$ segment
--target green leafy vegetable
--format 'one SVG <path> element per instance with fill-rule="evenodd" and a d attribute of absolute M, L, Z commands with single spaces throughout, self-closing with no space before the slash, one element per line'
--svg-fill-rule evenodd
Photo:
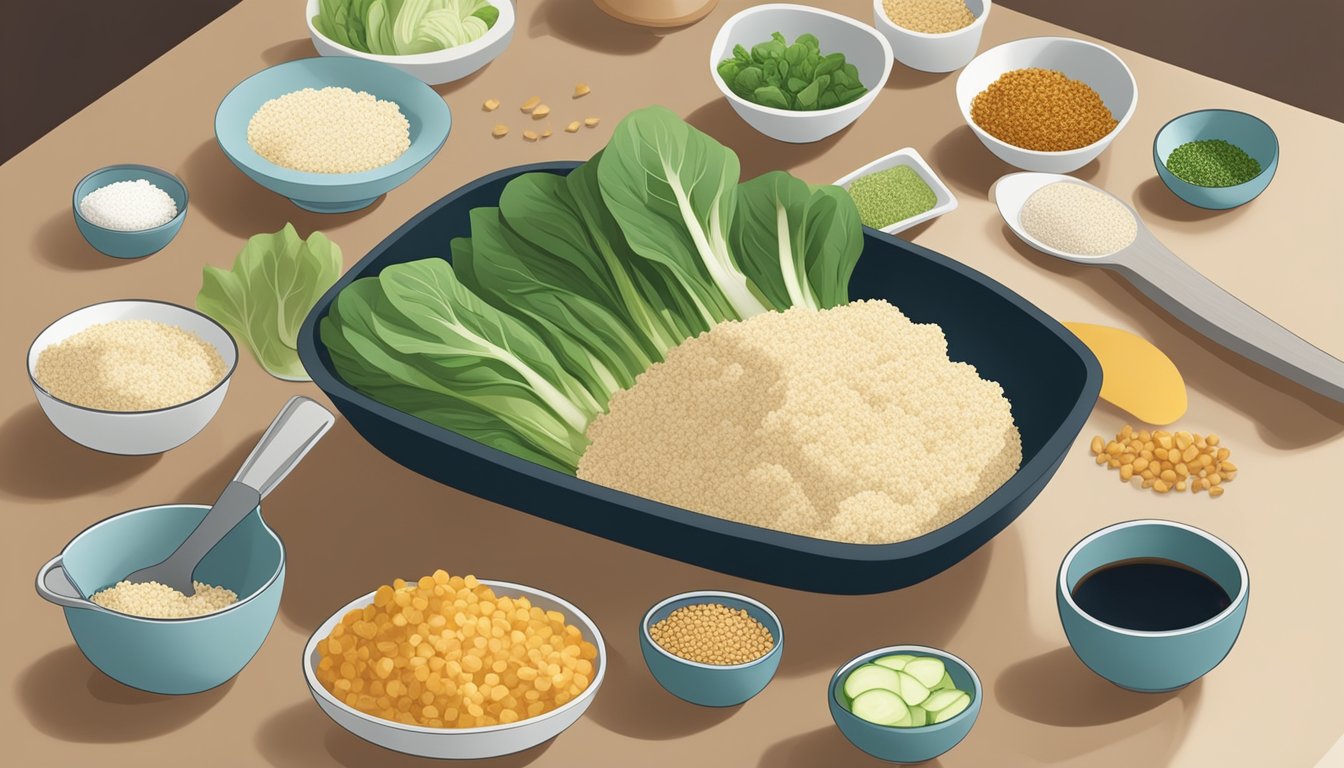
<path fill-rule="evenodd" d="M 405 55 L 423 53 L 459 46 L 480 38 L 495 24 L 499 16 L 499 10 L 486 0 L 320 0 L 319 13 L 313 20 L 314 25 L 322 34 L 335 42 L 358 51 L 382 55 Z"/>
<path fill-rule="evenodd" d="M 230 271 L 210 266 L 204 267 L 203 284 L 196 300 L 197 307 L 225 327 L 239 342 L 248 347 L 266 371 L 277 378 L 294 381 L 310 380 L 297 354 L 297 336 L 303 320 L 322 294 L 333 285 L 341 273 L 342 261 L 340 248 L 319 232 L 313 232 L 306 241 L 299 237 L 292 224 L 288 224 L 279 232 L 254 235 L 238 255 Z"/>
<path fill-rule="evenodd" d="M 680 342 L 721 322 L 796 305 L 821 309 L 847 302 L 847 282 L 863 245 L 855 203 L 839 187 L 813 187 L 780 171 L 740 184 L 737 156 L 666 109 L 654 107 L 633 112 L 618 125 L 608 146 L 566 176 L 537 172 L 520 175 L 506 185 L 497 207 L 477 208 L 470 213 L 471 235 L 451 242 L 452 265 L 438 257 L 387 267 L 379 277 L 360 279 L 342 291 L 319 328 L 337 371 L 349 385 L 382 402 L 513 455 L 572 474 L 587 444 L 585 429 L 612 397 Z"/>
<path fill-rule="evenodd" d="M 868 92 L 859 80 L 857 68 L 847 63 L 843 53 L 821 54 L 819 40 L 812 34 L 802 34 L 790 45 L 782 34 L 776 31 L 770 40 L 752 47 L 749 53 L 741 44 L 734 47 L 732 57 L 722 61 L 717 68 L 720 79 L 738 96 L 759 105 L 778 109 L 804 111 L 833 108 L 854 101 Z"/>

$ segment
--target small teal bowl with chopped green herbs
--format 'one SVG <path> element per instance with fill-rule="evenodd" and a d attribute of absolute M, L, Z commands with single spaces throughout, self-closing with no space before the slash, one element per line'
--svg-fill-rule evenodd
<path fill-rule="evenodd" d="M 784 640 L 781 621 L 766 605 L 744 595 L 719 591 L 693 591 L 672 596 L 653 606 L 643 617 L 640 628 L 640 646 L 644 660 L 655 680 L 668 692 L 690 703 L 710 707 L 730 707 L 742 704 L 761 692 L 773 679 L 781 659 Z M 733 665 L 714 665 L 697 662 L 677 656 L 656 643 L 650 635 L 650 628 L 679 608 L 706 604 L 720 604 L 734 610 L 744 610 L 767 629 L 775 642 L 766 654 L 750 662 Z"/>
<path fill-rule="evenodd" d="M 1170 120 L 1157 132 L 1153 146 L 1153 158 L 1158 175 L 1169 189 L 1188 204 L 1211 210 L 1226 210 L 1245 204 L 1260 195 L 1270 185 L 1279 161 L 1279 142 L 1273 129 L 1261 119 L 1247 113 L 1225 109 L 1205 109 L 1184 114 Z M 1210 186 L 1194 183 L 1177 175 L 1167 166 L 1173 151 L 1191 142 L 1201 142 L 1221 139 L 1242 151 L 1258 164 L 1260 171 L 1245 181 L 1226 186 Z"/>
<path fill-rule="evenodd" d="M 867 652 L 842 665 L 833 675 L 827 690 L 829 708 L 834 721 L 846 739 L 859 749 L 874 757 L 892 762 L 906 764 L 920 763 L 933 759 L 957 746 L 971 732 L 980 712 L 983 693 L 981 681 L 971 666 L 958 657 L 942 650 L 918 645 L 895 645 Z M 945 674 L 954 688 L 969 695 L 970 700 L 961 711 L 945 720 L 920 726 L 880 725 L 862 718 L 850 711 L 853 703 L 845 693 L 845 684 L 854 671 L 879 660 L 902 655 L 935 659 L 942 663 Z"/>
<path fill-rule="evenodd" d="M 446 141 L 451 125 L 451 113 L 446 103 L 433 89 L 416 78 L 386 64 L 350 57 L 315 57 L 286 62 L 260 71 L 241 82 L 224 97 L 215 115 L 215 134 L 222 151 L 242 172 L 262 186 L 285 197 L 303 209 L 321 213 L 344 213 L 364 208 L 409 179 L 430 162 Z M 248 127 L 252 118 L 265 102 L 305 88 L 321 89 L 328 87 L 343 87 L 372 94 L 379 99 L 395 102 L 409 124 L 410 147 L 392 162 L 370 170 L 351 173 L 319 173 L 299 171 L 277 165 L 258 154 L 248 142 Z"/>

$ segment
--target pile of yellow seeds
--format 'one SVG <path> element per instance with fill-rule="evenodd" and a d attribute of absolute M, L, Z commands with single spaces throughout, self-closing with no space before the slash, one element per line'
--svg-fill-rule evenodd
<path fill-rule="evenodd" d="M 1068 77 L 1059 71 L 1040 68 L 1026 68 L 1005 72 L 972 100 L 971 117 L 975 124 L 994 137 L 1011 145 L 1034 151 L 1067 151 L 1087 146 L 1101 139 L 1117 126 L 1117 121 L 1099 95 L 1088 84 Z"/>
<path fill-rule="evenodd" d="M 773 649 L 775 641 L 769 630 L 744 609 L 733 609 L 718 603 L 688 605 L 675 609 L 667 617 L 649 627 L 650 637 L 662 648 L 678 657 L 703 664 L 720 665 L 744 664 L 761 658 Z"/>
<path fill-rule="evenodd" d="M 524 597 L 499 596 L 473 576 L 457 577 L 440 570 L 413 583 L 398 579 L 377 589 L 372 604 L 347 613 L 326 639 L 317 644 L 320 660 L 315 671 L 320 682 L 337 698 L 356 710 L 399 723 L 442 728 L 465 728 L 505 724 L 538 716 L 561 706 L 586 690 L 594 677 L 597 648 L 559 612 L 543 610 Z"/>
<path fill-rule="evenodd" d="M 1222 445 L 1219 437 L 1214 434 L 1203 436 L 1198 433 L 1136 430 L 1126 424 L 1114 439 L 1108 442 L 1098 435 L 1091 440 L 1091 449 L 1097 464 L 1119 470 L 1120 479 L 1160 493 L 1191 491 L 1195 493 L 1206 490 L 1212 498 L 1224 494 L 1223 484 L 1235 479 L 1239 468 L 1230 460 L 1230 450 Z"/>
<path fill-rule="evenodd" d="M 541 121 L 551 116 L 551 107 L 543 102 L 540 96 L 532 96 L 520 105 L 520 111 L 530 116 L 533 121 Z M 522 132 L 522 136 L 525 141 L 534 142 L 550 137 L 553 133 L 548 123 L 539 130 L 527 129 Z M 588 116 L 581 121 L 575 120 L 566 125 L 565 132 L 576 133 L 579 129 L 581 124 L 589 128 L 596 127 L 600 122 L 600 117 Z M 495 138 L 503 138 L 509 134 L 510 128 L 506 123 L 499 123 L 492 126 L 491 135 Z M 577 83 L 574 89 L 572 99 L 578 99 L 592 92 L 590 87 L 584 83 Z M 502 103 L 497 99 L 488 97 L 482 104 L 483 111 L 492 112 L 498 109 Z"/>
<path fill-rule="evenodd" d="M 966 27 L 973 23 L 976 18 L 963 0 L 883 0 L 883 8 L 888 18 L 897 26 L 917 32 L 928 34 L 939 34 L 952 32 Z"/>

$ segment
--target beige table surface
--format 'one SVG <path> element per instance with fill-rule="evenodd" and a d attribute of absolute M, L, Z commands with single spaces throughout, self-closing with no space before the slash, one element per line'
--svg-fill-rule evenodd
<path fill-rule="evenodd" d="M 583 0 L 524 2 L 511 48 L 472 79 L 438 88 L 456 112 L 449 142 L 426 170 L 366 211 L 340 216 L 310 215 L 248 181 L 220 152 L 211 133 L 215 106 L 232 85 L 264 66 L 313 54 L 296 1 L 247 0 L 3 166 L 0 170 L 0 237 L 6 262 L 0 346 L 0 486 L 3 511 L 3 704 L 6 764 L 18 766 L 400 766 L 421 762 L 377 749 L 334 727 L 311 701 L 298 671 L 302 643 L 330 611 L 394 576 L 418 576 L 439 567 L 538 585 L 575 601 L 602 625 L 613 657 L 608 677 L 587 716 L 562 737 L 529 752 L 493 761 L 493 766 L 858 766 L 876 764 L 844 742 L 828 717 L 823 689 L 833 669 L 855 653 L 899 641 L 943 646 L 971 661 L 987 685 L 983 714 L 968 740 L 940 760 L 942 766 L 1312 766 L 1344 732 L 1344 603 L 1339 566 L 1344 550 L 1339 470 L 1344 463 L 1344 410 L 1208 345 L 1107 274 L 1048 260 L 1012 242 L 985 193 L 1006 168 L 979 145 L 957 114 L 953 77 L 896 69 L 883 95 L 851 129 L 815 145 L 785 146 L 754 133 L 731 112 L 704 71 L 705 52 L 720 23 L 747 2 L 728 0 L 696 26 L 660 36 L 611 22 Z M 583 159 L 599 148 L 624 111 L 657 101 L 741 152 L 746 174 L 780 167 L 822 183 L 903 145 L 916 147 L 954 189 L 960 208 L 909 236 L 989 274 L 1060 319 L 1109 323 L 1143 333 L 1176 359 L 1191 389 L 1186 429 L 1222 434 L 1243 472 L 1223 498 L 1140 494 L 1092 464 L 1085 446 L 1092 433 L 1114 434 L 1125 417 L 1101 405 L 1052 483 L 1018 521 L 982 550 L 936 578 L 900 592 L 859 598 L 813 595 L 741 581 L 618 545 L 467 496 L 395 466 L 342 422 L 266 504 L 266 517 L 289 547 L 288 581 L 278 620 L 261 652 L 234 682 L 192 698 L 161 698 L 126 689 L 93 670 L 73 646 L 58 610 L 34 596 L 36 568 L 87 524 L 125 509 L 171 501 L 210 502 L 286 398 L 317 389 L 269 379 L 250 358 L 243 360 L 222 411 L 197 439 L 161 457 L 127 458 L 97 454 L 68 442 L 45 422 L 18 362 L 38 330 L 64 312 L 100 300 L 140 296 L 192 304 L 203 264 L 228 265 L 248 235 L 294 222 L 303 234 L 319 227 L 339 242 L 350 265 L 410 216 L 456 187 L 497 168 L 544 159 Z M 1141 85 L 1138 111 L 1111 149 L 1078 175 L 1134 202 L 1161 240 L 1228 289 L 1334 355 L 1344 355 L 1343 125 L 1120 49 Z M 1141 696 L 1113 688 L 1082 667 L 1067 647 L 1054 607 L 1053 577 L 1068 546 L 1107 523 L 1147 515 L 1206 527 L 1240 549 L 1254 577 L 1250 612 L 1237 648 L 1214 673 L 1177 694 Z M 654 684 L 638 658 L 636 620 L 652 602 L 675 592 L 708 586 L 745 591 L 776 608 L 788 628 L 788 643 L 778 677 L 761 696 L 734 711 L 699 709 L 673 699 Z M 1155 179 L 1150 140 L 1164 120 L 1206 105 L 1245 109 L 1272 123 L 1284 147 L 1279 174 L 1263 197 L 1243 209 L 1213 214 L 1181 204 Z M 176 171 L 191 189 L 186 227 L 167 250 L 127 264 L 99 256 L 82 241 L 70 217 L 70 189 L 87 170 L 114 162 L 142 162 Z M 535 92 L 555 106 L 553 126 L 590 114 L 604 118 L 599 128 L 527 145 L 516 105 Z M 982 47 L 1014 38 L 1065 31 L 996 7 Z M 864 0 L 827 0 L 827 6 L 867 21 L 872 11 Z M 497 118 L 515 126 L 505 141 L 487 136 Z M 594 88 L 581 102 L 568 99 L 577 80 Z M 479 110 L 488 96 L 506 105 L 493 116 Z"/>

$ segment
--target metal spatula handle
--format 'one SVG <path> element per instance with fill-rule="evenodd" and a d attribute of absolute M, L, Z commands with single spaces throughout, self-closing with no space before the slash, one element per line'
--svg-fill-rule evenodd
<path fill-rule="evenodd" d="M 209 551 L 257 507 L 260 502 L 299 462 L 334 423 L 333 415 L 317 402 L 299 395 L 290 400 L 265 432 L 232 481 L 228 484 L 205 517 L 173 554 L 161 563 L 135 572 L 126 577 L 131 582 L 157 581 L 189 595 L 194 594 L 193 574 L 196 567 Z"/>
<path fill-rule="evenodd" d="M 1122 272 L 1146 295 L 1180 320 L 1217 343 L 1304 386 L 1337 402 L 1344 402 L 1344 363 L 1299 337 L 1221 288 L 1168 250 L 1149 233 L 1141 230 L 1138 240 L 1106 266 Z"/>

